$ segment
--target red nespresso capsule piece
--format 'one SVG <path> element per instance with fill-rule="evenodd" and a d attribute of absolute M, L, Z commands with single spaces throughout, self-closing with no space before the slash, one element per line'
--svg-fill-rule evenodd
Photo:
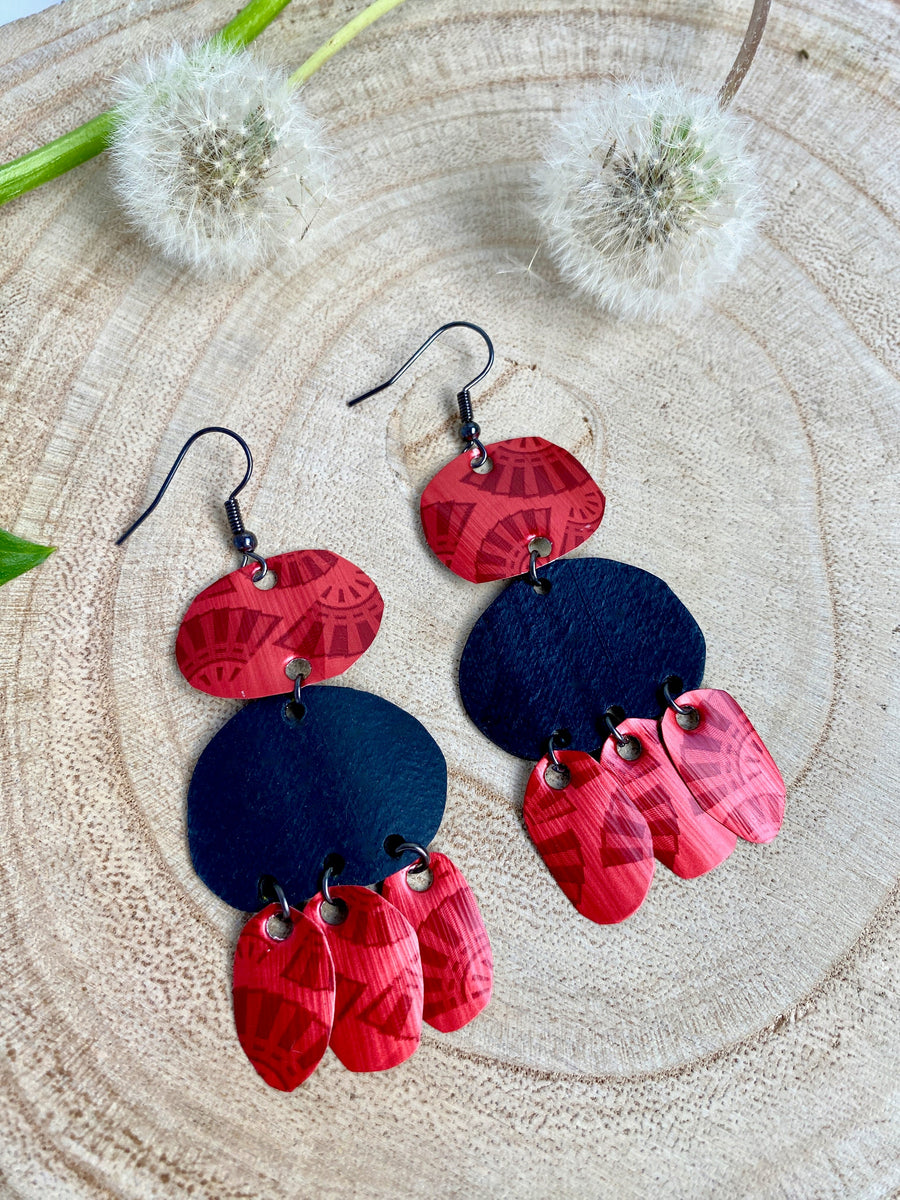
<path fill-rule="evenodd" d="M 236 946 L 233 976 L 233 993 L 235 1022 L 240 1043 L 251 1062 L 268 1085 L 283 1091 L 292 1091 L 312 1074 L 327 1049 L 333 1019 L 335 1000 L 335 973 L 327 941 L 319 928 L 295 909 L 290 909 L 291 931 L 284 939 L 273 936 L 268 927 L 269 920 L 281 913 L 280 905 L 272 903 L 249 919 Z"/>
<path fill-rule="evenodd" d="M 432 882 L 425 890 L 418 890 L 420 875 L 427 881 L 427 872 L 415 873 L 415 864 L 385 879 L 382 890 L 383 897 L 399 910 L 414 928 L 418 937 L 424 978 L 424 998 L 423 1019 L 439 1031 L 448 1032 L 460 1029 L 486 1007 L 492 992 L 493 966 L 491 946 L 474 894 L 459 869 L 444 854 L 432 853 L 428 859 Z"/>
<path fill-rule="evenodd" d="M 346 917 L 341 924 L 328 924 L 322 913 L 324 899 L 321 892 L 311 899 L 303 912 L 327 937 L 336 971 L 335 1015 L 330 1045 L 344 1066 L 355 1072 L 381 1071 L 401 1064 L 416 1050 L 420 1040 L 423 1005 L 423 979 L 417 934 L 402 914 L 380 896 L 361 886 L 340 886 L 331 888 L 333 898 L 346 904 Z"/>
<path fill-rule="evenodd" d="M 696 689 L 677 697 L 675 704 L 693 711 L 680 715 L 672 708 L 666 708 L 661 724 L 663 741 L 675 767 L 701 808 L 721 824 L 745 840 L 756 843 L 768 842 L 775 837 L 782 825 L 787 790 L 778 769 L 758 734 L 738 703 L 725 691 L 710 689 Z"/>
<path fill-rule="evenodd" d="M 421 516 L 426 539 L 437 556 L 456 574 L 472 582 L 506 579 L 523 573 L 529 568 L 529 543 L 537 537 L 548 539 L 552 550 L 539 560 L 542 564 L 565 555 L 592 535 L 601 522 L 605 504 L 603 493 L 583 466 L 568 451 L 539 437 L 525 437 L 492 444 L 485 448 L 492 467 L 486 474 L 472 469 L 471 462 L 478 451 L 460 454 L 433 477 L 421 496 Z"/>
<path fill-rule="evenodd" d="M 629 798 L 645 817 L 650 829 L 655 857 L 676 874 L 684 878 L 692 878 L 702 875 L 725 860 L 737 845 L 735 835 L 703 812 L 675 770 L 660 739 L 656 722 L 650 719 L 628 718 L 617 726 L 618 735 L 629 739 L 622 751 L 627 755 L 637 753 L 636 758 L 622 757 L 615 737 L 610 736 L 603 746 L 599 762 L 622 786 Z"/>
<path fill-rule="evenodd" d="M 176 642 L 176 657 L 181 671 L 191 685 L 211 695 L 233 698 L 257 698 L 289 692 L 293 683 L 284 670 L 292 659 L 306 659 L 311 669 L 305 681 L 311 684 L 341 674 L 369 647 L 378 632 L 384 604 L 373 580 L 349 561 L 326 550 L 304 550 L 270 557 L 266 562 L 277 583 L 269 589 L 256 588 L 251 578 L 259 569 L 255 561 L 227 575 L 200 593 L 193 601 L 180 626 Z"/>
<path fill-rule="evenodd" d="M 529 779 L 524 800 L 524 820 L 533 841 L 560 888 L 579 912 L 599 924 L 616 923 L 628 917 L 640 906 L 649 889 L 654 870 L 653 847 L 647 821 L 634 806 L 617 778 L 589 755 L 578 751 L 558 751 L 556 756 L 564 772 L 555 770 L 546 756 L 536 765 Z"/>

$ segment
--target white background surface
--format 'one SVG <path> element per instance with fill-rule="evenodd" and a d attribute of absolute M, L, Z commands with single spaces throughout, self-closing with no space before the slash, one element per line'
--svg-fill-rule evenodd
<path fill-rule="evenodd" d="M 43 10 L 59 0 L 0 0 L 0 25 Z"/>

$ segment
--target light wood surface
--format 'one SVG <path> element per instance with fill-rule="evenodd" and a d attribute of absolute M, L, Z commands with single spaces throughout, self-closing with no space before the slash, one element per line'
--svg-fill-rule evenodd
<path fill-rule="evenodd" d="M 304 267 L 288 278 L 266 270 L 242 285 L 210 286 L 161 264 L 124 225 L 109 199 L 102 159 L 0 210 L 0 526 L 60 549 L 43 567 L 0 590 L 0 912 L 0 1194 L 46 1200 L 116 1197 L 292 1198 L 545 1197 L 887 1197 L 900 1188 L 897 965 L 900 933 L 897 719 L 897 537 L 900 9 L 885 0 L 782 0 L 736 107 L 749 116 L 769 206 L 761 239 L 741 278 L 702 314 L 654 329 L 615 325 L 571 297 L 542 255 L 525 199 L 534 162 L 554 118 L 599 74 L 677 72 L 709 91 L 723 82 L 750 7 L 735 0 L 636 0 L 628 4 L 410 0 L 322 70 L 306 90 L 337 151 L 339 195 L 308 235 Z M 232 1029 L 230 959 L 245 916 L 220 903 L 192 873 L 184 829 L 186 783 L 200 750 L 238 704 L 192 691 L 174 664 L 174 632 L 193 595 L 232 566 L 219 505 L 242 471 L 239 451 L 211 438 L 195 447 L 158 513 L 120 550 L 112 542 L 152 494 L 186 435 L 206 423 L 231 425 L 250 441 L 258 464 L 244 511 L 265 552 L 327 546 L 376 579 L 387 606 L 379 638 L 342 679 L 401 704 L 426 724 L 446 752 L 451 776 L 447 815 L 436 841 L 473 884 L 493 941 L 496 972 L 491 1006 L 458 1034 L 425 1031 L 420 1051 L 392 1073 L 354 1077 L 331 1056 L 292 1096 L 270 1092 L 246 1061 Z M 529 767 L 488 744 L 463 715 L 454 672 L 467 630 L 501 585 L 459 581 L 426 551 L 416 512 L 421 487 L 455 450 L 452 395 L 482 362 L 480 342 L 452 332 L 390 391 L 349 412 L 341 401 L 381 380 L 436 326 L 452 318 L 481 322 L 495 339 L 499 362 L 474 404 L 488 440 L 535 433 L 564 445 L 597 477 L 609 500 L 601 531 L 575 553 L 624 559 L 661 575 L 693 611 L 709 641 L 707 685 L 733 691 L 765 738 L 789 785 L 785 829 L 771 846 L 743 845 L 711 876 L 685 883 L 660 868 L 644 907 L 620 927 L 600 928 L 572 912 L 525 833 L 520 809 Z M 104 108 L 112 73 L 144 51 L 215 29 L 235 8 L 218 0 L 73 0 L 0 31 L 0 148 L 7 159 Z M 351 4 L 294 2 L 259 43 L 275 60 L 295 66 L 351 13 Z"/>

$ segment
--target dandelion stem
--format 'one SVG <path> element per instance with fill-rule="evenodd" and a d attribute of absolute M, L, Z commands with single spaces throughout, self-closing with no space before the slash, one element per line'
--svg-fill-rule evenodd
<path fill-rule="evenodd" d="M 71 169 L 95 156 L 106 148 L 114 122 L 114 113 L 105 112 L 49 143 L 23 155 L 0 167 L 0 205 Z"/>
<path fill-rule="evenodd" d="M 262 31 L 286 6 L 289 0 L 251 0 L 213 39 L 231 48 L 240 48 L 255 39 Z"/>
<path fill-rule="evenodd" d="M 383 15 L 404 1 L 402 0 L 375 0 L 343 26 L 304 62 L 290 77 L 290 83 L 295 86 L 302 84 L 336 53 L 346 45 L 359 33 Z"/>
<path fill-rule="evenodd" d="M 112 110 L 101 114 L 84 124 L 49 143 L 0 166 L 0 205 L 66 172 L 104 151 L 108 146 L 110 137 L 115 125 L 116 113 Z M 376 0 L 340 29 L 296 71 L 290 80 L 295 85 L 302 83 L 356 35 L 403 0 Z M 251 0 L 213 39 L 235 49 L 248 44 L 277 16 L 290 0 Z"/>
<path fill-rule="evenodd" d="M 771 0 L 755 0 L 747 30 L 737 56 L 717 97 L 720 107 L 725 108 L 730 104 L 742 83 L 754 59 L 763 35 L 771 5 Z"/>

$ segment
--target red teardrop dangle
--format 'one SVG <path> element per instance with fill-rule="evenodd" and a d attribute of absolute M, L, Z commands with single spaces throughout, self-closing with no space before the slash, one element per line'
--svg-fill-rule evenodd
<path fill-rule="evenodd" d="M 460 1029 L 486 1007 L 492 992 L 493 962 L 490 942 L 474 895 L 461 872 L 449 858 L 436 852 L 429 855 L 430 885 L 419 890 L 420 877 L 427 881 L 428 873 L 411 866 L 383 880 L 382 896 L 403 914 L 415 930 L 419 941 L 424 979 L 423 1020 L 444 1033 Z"/>
<path fill-rule="evenodd" d="M 552 549 L 538 560 L 543 564 L 568 553 L 592 535 L 601 522 L 605 504 L 603 493 L 583 466 L 568 451 L 539 437 L 525 437 L 492 444 L 485 448 L 492 468 L 483 474 L 470 465 L 478 452 L 462 453 L 440 470 L 425 488 L 421 498 L 421 516 L 426 539 L 437 556 L 455 573 L 473 583 L 510 578 L 524 573 L 529 567 L 530 543 L 536 538 L 546 538 Z"/>
<path fill-rule="evenodd" d="M 283 1091 L 292 1091 L 312 1074 L 327 1049 L 333 1019 L 335 999 L 335 974 L 328 943 L 320 929 L 297 910 L 290 908 L 291 931 L 282 939 L 269 932 L 269 918 L 279 919 L 280 905 L 272 903 L 249 919 L 237 943 L 233 974 L 233 993 L 235 1022 L 240 1043 L 251 1062 L 268 1085 Z"/>
<path fill-rule="evenodd" d="M 175 653 L 181 672 L 193 687 L 219 697 L 251 699 L 286 693 L 292 688 L 285 669 L 292 659 L 306 659 L 311 669 L 305 681 L 312 684 L 343 673 L 370 646 L 379 629 L 384 603 L 373 581 L 355 565 L 328 550 L 304 550 L 273 556 L 266 561 L 276 583 L 269 589 L 257 588 L 251 580 L 259 568 L 255 562 L 232 572 L 201 592 L 192 602 L 179 628 Z"/>
<path fill-rule="evenodd" d="M 414 1052 L 420 1041 L 423 1004 L 423 978 L 418 943 L 414 929 L 396 908 L 367 888 L 351 885 L 331 888 L 332 897 L 346 906 L 346 918 L 339 924 L 330 924 L 322 914 L 324 898 L 320 892 L 308 902 L 303 912 L 325 934 L 334 961 L 336 977 L 335 1015 L 330 1044 L 342 1064 L 353 1072 L 381 1071 L 399 1065 Z"/>
<path fill-rule="evenodd" d="M 621 747 L 623 754 L 638 753 L 636 758 L 623 757 L 615 737 L 611 736 L 604 742 L 599 762 L 622 786 L 626 794 L 643 815 L 649 825 L 655 857 L 681 878 L 694 878 L 707 872 L 728 858 L 736 844 L 736 836 L 703 812 L 674 768 L 660 739 L 656 722 L 650 719 L 628 718 L 617 726 L 618 736 L 629 738 L 628 746 Z"/>
<path fill-rule="evenodd" d="M 618 923 L 632 914 L 641 904 L 649 889 L 654 871 L 653 844 L 647 822 L 633 804 L 621 783 L 588 754 L 577 751 L 557 751 L 558 769 L 545 757 L 536 765 L 529 779 L 524 800 L 524 820 L 534 843 L 561 889 L 579 912 L 599 924 Z"/>
<path fill-rule="evenodd" d="M 697 689 L 680 695 L 674 703 L 693 711 L 682 714 L 668 707 L 661 721 L 662 739 L 676 769 L 703 810 L 725 827 L 747 841 L 760 844 L 772 840 L 780 829 L 784 815 L 786 788 L 777 767 L 755 729 L 738 703 L 726 692 L 713 689 Z"/>

